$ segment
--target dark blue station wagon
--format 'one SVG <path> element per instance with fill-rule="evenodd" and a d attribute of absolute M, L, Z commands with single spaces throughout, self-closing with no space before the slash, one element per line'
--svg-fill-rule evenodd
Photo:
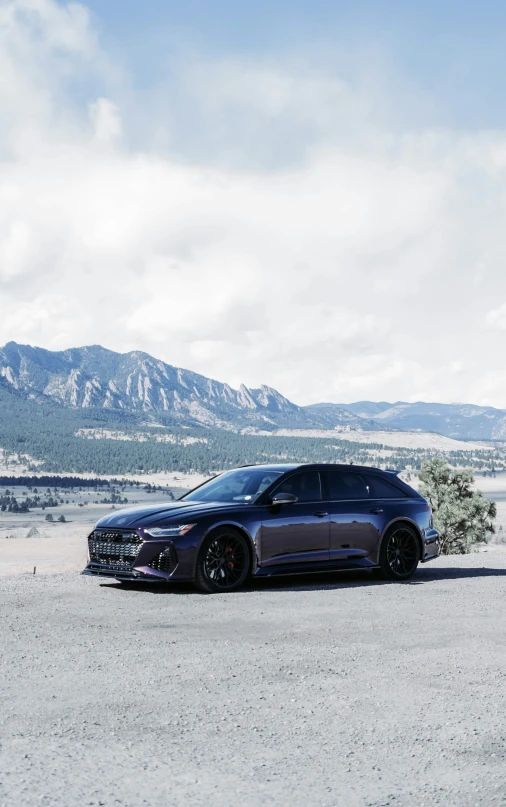
<path fill-rule="evenodd" d="M 122 581 L 166 582 L 173 581 L 192 581 L 204 592 L 223 592 L 236 590 L 251 576 L 266 576 L 375 567 L 388 579 L 401 581 L 412 577 L 420 561 L 424 563 L 439 556 L 439 534 L 433 527 L 431 507 L 423 497 L 399 478 L 395 472 L 353 465 L 316 465 L 274 464 L 238 468 L 216 476 L 174 502 L 121 510 L 101 518 L 88 539 L 89 561 L 83 573 L 112 577 Z"/>

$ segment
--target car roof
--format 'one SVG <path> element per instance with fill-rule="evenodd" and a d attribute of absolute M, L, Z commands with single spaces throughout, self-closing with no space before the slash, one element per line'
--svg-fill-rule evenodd
<path fill-rule="evenodd" d="M 305 467 L 301 465 L 296 463 L 282 463 L 278 464 L 248 464 L 239 467 L 242 468 L 252 468 L 260 470 L 271 471 L 288 472 L 286 471 L 294 470 L 300 467 Z"/>
<path fill-rule="evenodd" d="M 372 472 L 390 476 L 397 472 L 390 470 L 386 470 L 371 466 L 364 466 L 352 464 L 316 463 L 284 463 L 282 464 L 255 464 L 240 466 L 244 468 L 255 468 L 260 470 L 271 471 L 276 471 L 285 473 L 290 471 L 299 469 L 312 470 L 321 470 L 334 469 L 346 471 L 363 472 Z"/>

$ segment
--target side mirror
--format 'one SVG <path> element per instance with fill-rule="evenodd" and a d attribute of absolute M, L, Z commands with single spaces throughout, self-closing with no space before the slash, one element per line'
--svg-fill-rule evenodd
<path fill-rule="evenodd" d="M 297 503 L 298 499 L 295 495 L 288 493 L 280 493 L 282 492 L 276 494 L 272 497 L 271 502 L 273 505 L 290 504 Z"/>

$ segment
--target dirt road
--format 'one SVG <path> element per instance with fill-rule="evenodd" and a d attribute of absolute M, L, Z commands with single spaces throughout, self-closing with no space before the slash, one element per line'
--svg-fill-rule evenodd
<path fill-rule="evenodd" d="M 134 807 L 300 805 L 306 807 L 391 807 L 506 805 L 506 552 L 496 549 L 486 553 L 437 561 L 421 568 L 411 584 L 381 584 L 363 573 L 256 583 L 240 593 L 206 597 L 186 588 L 127 588 L 74 574 L 6 576 L 0 580 L 1 681 L 0 734 L 0 804 L 4 807 L 98 805 Z"/>

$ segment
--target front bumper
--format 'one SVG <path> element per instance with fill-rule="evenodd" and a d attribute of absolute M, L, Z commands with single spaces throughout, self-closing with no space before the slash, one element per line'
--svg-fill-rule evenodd
<path fill-rule="evenodd" d="M 150 573 L 146 573 L 135 569 L 118 571 L 106 566 L 99 564 L 95 564 L 90 562 L 80 574 L 85 575 L 98 576 L 112 578 L 119 580 L 143 582 L 163 583 L 170 578 L 166 575 L 162 575 Z"/>
<path fill-rule="evenodd" d="M 88 538 L 88 564 L 81 574 L 108 577 L 123 580 L 154 582 L 165 582 L 173 578 L 178 569 L 179 561 L 173 542 L 150 540 L 143 530 L 118 530 L 96 529 Z"/>
<path fill-rule="evenodd" d="M 440 556 L 440 535 L 438 531 L 432 528 L 429 528 L 424 531 L 423 544 L 423 549 L 424 553 L 420 562 L 425 563 Z"/>

